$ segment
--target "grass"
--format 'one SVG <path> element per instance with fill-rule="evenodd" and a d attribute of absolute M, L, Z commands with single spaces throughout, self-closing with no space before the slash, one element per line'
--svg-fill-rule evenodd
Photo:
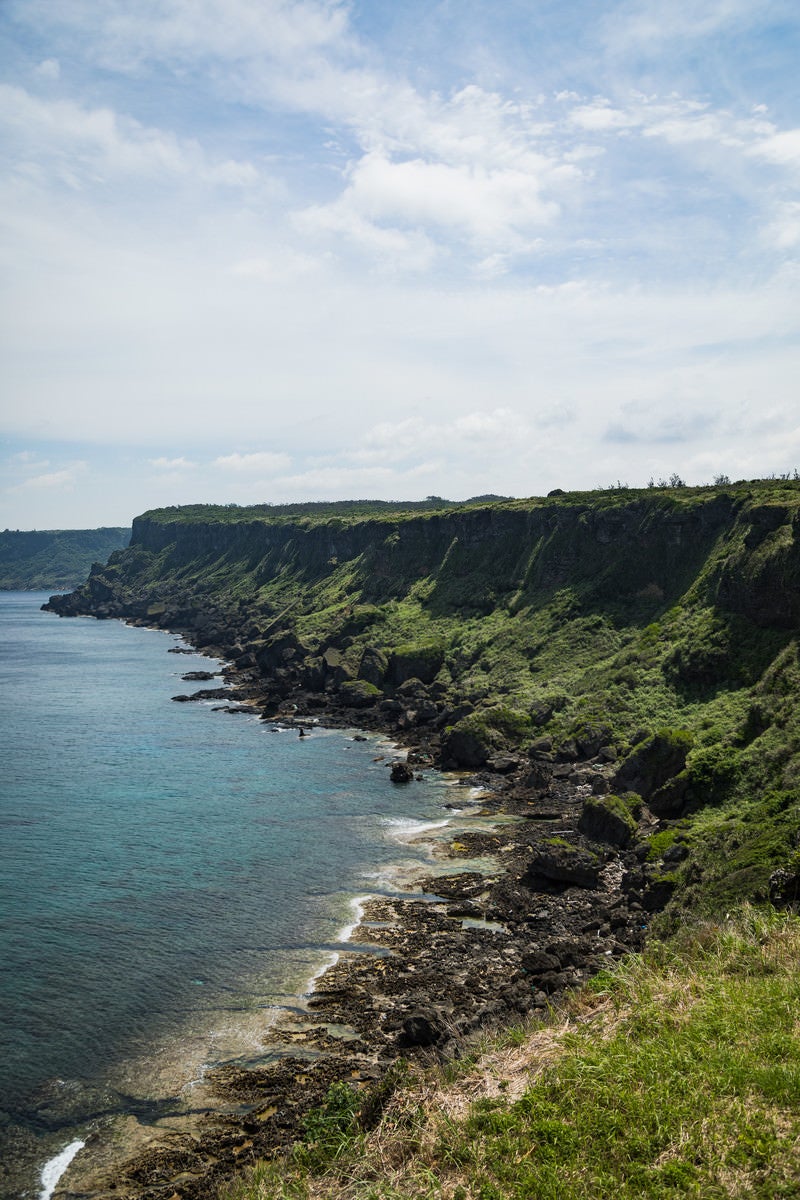
<path fill-rule="evenodd" d="M 599 976 L 542 1027 L 512 1031 L 444 1071 L 410 1071 L 387 1101 L 378 1124 L 367 1132 L 358 1121 L 364 1098 L 346 1085 L 336 1085 L 324 1107 L 309 1118 L 306 1139 L 281 1162 L 264 1164 L 229 1192 L 228 1200 L 516 1200 L 671 1200 L 675 1197 L 775 1199 L 800 1196 L 800 919 L 747 906 L 723 922 L 700 924 Z"/>
<path fill-rule="evenodd" d="M 711 901 L 724 911 L 732 897 L 765 897 L 773 869 L 785 866 L 800 843 L 796 808 L 775 810 L 763 798 L 800 790 L 800 536 L 800 479 L 743 482 L 706 488 L 621 489 L 518 501 L 480 498 L 459 506 L 436 497 L 411 505 L 367 501 L 283 506 L 194 506 L 148 512 L 136 520 L 134 544 L 99 572 L 90 586 L 144 613 L 161 604 L 165 625 L 192 625 L 192 610 L 214 614 L 214 625 L 231 629 L 231 642 L 253 650 L 260 661 L 289 634 L 298 639 L 289 677 L 276 690 L 318 686 L 319 657 L 336 649 L 347 674 L 356 675 L 365 649 L 387 666 L 372 683 L 389 696 L 409 677 L 421 677 L 440 713 L 424 732 L 449 762 L 474 767 L 501 750 L 524 751 L 542 735 L 566 758 L 603 748 L 621 762 L 658 730 L 684 731 L 688 754 L 629 783 L 663 819 L 689 818 L 709 837 L 687 839 L 691 860 L 677 874 L 672 908 Z M 343 681 L 340 699 L 365 705 L 380 694 Z"/>

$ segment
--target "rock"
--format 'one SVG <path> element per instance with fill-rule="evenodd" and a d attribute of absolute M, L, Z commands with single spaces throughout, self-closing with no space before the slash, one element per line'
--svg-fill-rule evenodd
<path fill-rule="evenodd" d="M 383 684 L 387 674 L 388 662 L 386 655 L 376 648 L 368 646 L 364 649 L 358 669 L 358 678 L 379 687 Z"/>
<path fill-rule="evenodd" d="M 407 762 L 396 762 L 391 765 L 391 781 L 395 783 L 406 783 L 414 780 L 414 772 Z"/>
<path fill-rule="evenodd" d="M 648 912 L 657 912 L 664 908 L 672 896 L 676 886 L 676 880 L 668 876 L 663 876 L 654 879 L 644 892 L 641 899 L 642 907 Z"/>
<path fill-rule="evenodd" d="M 529 754 L 533 757 L 537 757 L 541 754 L 545 754 L 549 755 L 553 750 L 553 743 L 551 737 L 541 737 L 534 740 L 529 749 Z"/>
<path fill-rule="evenodd" d="M 531 950 L 522 955 L 521 964 L 524 970 L 530 974 L 539 975 L 547 972 L 560 971 L 562 965 L 558 957 L 543 950 Z"/>
<path fill-rule="evenodd" d="M 692 745 L 692 736 L 688 731 L 679 729 L 661 729 L 637 744 L 632 752 L 624 761 L 614 777 L 611 787 L 616 791 L 633 791 L 642 795 L 649 803 L 656 792 L 662 789 L 684 770 L 688 753 Z M 682 797 L 670 794 L 668 788 L 662 796 L 662 806 L 665 811 L 674 811 L 674 806 L 679 804 Z"/>
<path fill-rule="evenodd" d="M 339 697 L 342 703 L 349 707 L 356 708 L 367 708 L 375 704 L 383 696 L 378 687 L 363 679 L 355 679 L 342 682 L 339 689 Z"/>
<path fill-rule="evenodd" d="M 432 1010 L 415 1012 L 406 1017 L 401 1026 L 397 1039 L 398 1045 L 403 1048 L 422 1047 L 429 1047 L 437 1044 L 444 1036 L 444 1031 L 439 1014 Z"/>
<path fill-rule="evenodd" d="M 549 788 L 553 777 L 553 768 L 548 762 L 534 761 L 524 780 L 524 787 L 539 790 L 544 790 Z"/>
<path fill-rule="evenodd" d="M 499 754 L 493 756 L 488 759 L 486 765 L 491 772 L 499 774 L 507 774 L 513 772 L 520 764 L 520 760 L 512 755 Z"/>
<path fill-rule="evenodd" d="M 563 847 L 548 847 L 535 854 L 521 880 L 522 884 L 532 890 L 542 890 L 542 884 L 554 884 L 562 887 L 575 886 L 586 888 L 594 888 L 598 885 L 600 863 L 592 854 L 567 846 Z"/>
<path fill-rule="evenodd" d="M 593 796 L 584 800 L 578 827 L 581 832 L 591 839 L 620 847 L 626 847 L 635 835 L 637 827 L 637 822 L 631 810 L 635 807 L 635 802 L 629 804 L 623 799 L 615 795 Z"/>
<path fill-rule="evenodd" d="M 439 643 L 427 643 L 415 645 L 409 645 L 397 648 L 392 652 L 388 667 L 389 677 L 392 683 L 398 685 L 409 679 L 416 678 L 426 685 L 432 683 L 440 669 L 444 658 L 444 646 Z"/>
<path fill-rule="evenodd" d="M 769 897 L 772 904 L 781 907 L 786 907 L 790 905 L 796 905 L 800 897 L 800 870 L 782 867 L 775 870 L 769 878 Z"/>
<path fill-rule="evenodd" d="M 197 671 L 191 671 L 186 673 L 181 676 L 182 681 L 209 681 L 215 678 L 214 673 L 206 671 L 199 670 Z"/>

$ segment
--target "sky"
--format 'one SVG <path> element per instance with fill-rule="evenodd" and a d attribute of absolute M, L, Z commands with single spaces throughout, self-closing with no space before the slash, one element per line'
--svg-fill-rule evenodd
<path fill-rule="evenodd" d="M 0 527 L 31 529 L 122 525 L 147 508 L 182 503 L 277 503 L 300 500 L 541 495 L 550 490 L 645 484 L 677 474 L 688 483 L 769 476 L 800 468 L 800 87 L 800 10 L 792 0 L 156 0 L 0 0 L 0 395 L 2 399 Z"/>

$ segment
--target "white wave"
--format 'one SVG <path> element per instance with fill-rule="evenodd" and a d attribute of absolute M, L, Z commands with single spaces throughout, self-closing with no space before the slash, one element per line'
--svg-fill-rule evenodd
<path fill-rule="evenodd" d="M 40 1179 L 42 1187 L 38 1200 L 50 1200 L 61 1177 L 76 1155 L 84 1147 L 85 1142 L 81 1140 L 75 1140 L 68 1145 L 57 1155 L 48 1161 L 42 1169 Z"/>
<path fill-rule="evenodd" d="M 338 963 L 340 956 L 339 952 L 334 951 L 329 954 L 323 963 L 313 974 L 307 982 L 303 991 L 303 995 L 311 995 L 316 989 L 316 985 L 321 978 L 327 971 Z"/>
<path fill-rule="evenodd" d="M 355 897 L 350 900 L 350 906 L 353 911 L 353 921 L 342 928 L 337 935 L 336 940 L 340 942 L 346 942 L 351 940 L 354 932 L 363 919 L 364 913 L 364 905 L 371 898 L 367 895 L 363 895 Z"/>
<path fill-rule="evenodd" d="M 449 823 L 448 819 L 433 821 L 425 821 L 403 818 L 386 818 L 383 822 L 390 836 L 395 840 L 403 842 L 415 839 L 426 833 L 446 827 Z"/>

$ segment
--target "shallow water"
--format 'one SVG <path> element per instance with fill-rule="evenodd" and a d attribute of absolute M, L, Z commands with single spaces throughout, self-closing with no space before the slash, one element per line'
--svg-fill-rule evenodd
<path fill-rule="evenodd" d="M 435 775 L 408 787 L 391 785 L 378 740 L 354 741 L 349 734 L 318 730 L 304 740 L 250 717 L 213 712 L 208 703 L 172 704 L 170 696 L 209 685 L 181 682 L 181 674 L 210 664 L 198 656 L 166 653 L 180 641 L 169 634 L 90 619 L 62 619 L 39 610 L 45 594 L 0 592 L 0 707 L 4 747 L 0 811 L 0 1101 L 5 1177 L 0 1170 L 0 1197 L 19 1196 L 19 1175 L 10 1175 L 9 1159 L 26 1163 L 32 1197 L 39 1194 L 39 1170 L 104 1112 L 157 1104 L 218 1060 L 257 1053 L 281 1003 L 293 1004 L 336 950 L 344 929 L 354 921 L 353 896 L 380 888 L 401 859 L 408 866 L 427 857 L 413 837 L 445 821 L 446 782 Z"/>

